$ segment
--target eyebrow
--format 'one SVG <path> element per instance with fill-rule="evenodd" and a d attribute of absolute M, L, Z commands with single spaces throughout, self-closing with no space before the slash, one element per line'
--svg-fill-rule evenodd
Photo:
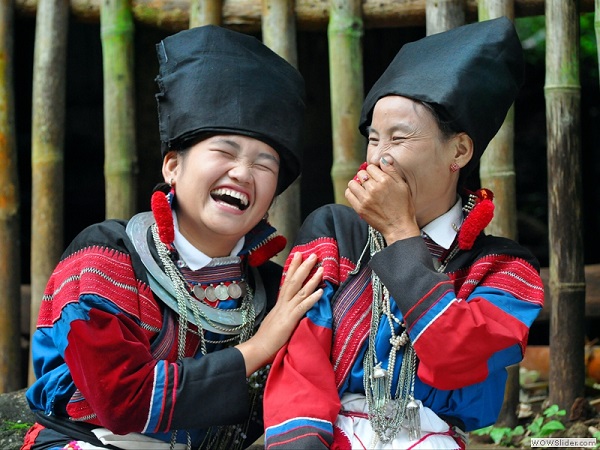
<path fill-rule="evenodd" d="M 415 128 L 409 124 L 404 122 L 401 122 L 391 127 L 391 132 L 400 131 L 405 133 L 409 133 L 414 132 Z M 368 126 L 366 129 L 367 133 L 369 133 L 373 132 L 378 134 L 379 132 L 371 127 L 372 126 Z"/>
<path fill-rule="evenodd" d="M 230 139 L 224 138 L 218 138 L 214 142 L 223 143 L 229 145 L 238 151 L 238 152 L 242 150 L 241 146 L 235 141 Z M 271 160 L 278 165 L 280 164 L 280 160 L 273 155 L 265 152 L 258 153 L 258 159 L 266 159 Z"/>

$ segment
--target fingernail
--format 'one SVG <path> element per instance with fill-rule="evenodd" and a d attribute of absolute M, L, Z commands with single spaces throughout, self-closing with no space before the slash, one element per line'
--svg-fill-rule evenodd
<path fill-rule="evenodd" d="M 381 157 L 380 160 L 381 164 L 385 165 L 389 165 L 389 162 L 384 158 L 386 157 Z"/>

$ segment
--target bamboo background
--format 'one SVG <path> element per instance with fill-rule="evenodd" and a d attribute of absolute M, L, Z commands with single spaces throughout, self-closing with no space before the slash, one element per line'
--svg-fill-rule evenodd
<path fill-rule="evenodd" d="M 192 0 L 133 0 L 18 0 L 14 3 L 3 0 L 0 10 L 0 101 L 0 160 L 0 269 L 0 306 L 5 311 L 0 328 L 0 393 L 21 388 L 23 376 L 33 380 L 26 367 L 27 355 L 19 362 L 21 344 L 14 323 L 20 323 L 19 284 L 31 284 L 30 324 L 33 328 L 46 281 L 65 246 L 83 226 L 110 217 L 128 218 L 134 212 L 148 209 L 150 190 L 160 179 L 160 159 L 154 98 L 156 70 L 154 44 L 168 33 L 211 22 L 253 34 L 301 70 L 307 80 L 308 106 L 305 144 L 305 172 L 271 211 L 271 220 L 292 240 L 301 219 L 316 206 L 333 201 L 342 202 L 345 185 L 363 159 L 364 141 L 356 129 L 363 96 L 405 42 L 468 22 L 506 15 L 512 18 L 544 14 L 548 32 L 545 74 L 534 76 L 536 95 L 545 95 L 546 112 L 515 117 L 520 109 L 525 112 L 531 91 L 519 99 L 481 162 L 480 180 L 497 194 L 497 215 L 487 232 L 523 240 L 516 227 L 519 200 L 532 193 L 519 191 L 518 175 L 528 163 L 521 154 L 535 151 L 527 145 L 542 140 L 548 176 L 521 181 L 520 186 L 543 185 L 549 196 L 545 242 L 549 255 L 539 258 L 550 265 L 550 291 L 553 301 L 550 342 L 554 347 L 553 391 L 555 403 L 567 408 L 582 389 L 575 349 L 582 348 L 583 333 L 573 333 L 572 329 L 584 330 L 582 310 L 585 296 L 583 214 L 587 192 L 582 188 L 587 174 L 600 175 L 599 157 L 588 167 L 582 163 L 581 126 L 600 117 L 580 117 L 581 93 L 578 54 L 578 16 L 596 11 L 596 34 L 600 36 L 600 0 L 579 2 L 555 0 L 423 0 L 419 1 L 297 0 Z M 533 123 L 527 129 L 536 136 L 515 136 L 522 123 Z M 597 131 L 593 149 L 584 149 L 586 154 L 599 154 Z M 532 164 L 544 167 L 544 153 Z M 598 98 L 597 69 L 593 97 Z M 510 424 L 511 414 L 500 418 Z"/>

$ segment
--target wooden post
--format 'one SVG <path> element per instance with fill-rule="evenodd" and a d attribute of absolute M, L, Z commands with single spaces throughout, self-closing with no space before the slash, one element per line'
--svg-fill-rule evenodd
<path fill-rule="evenodd" d="M 426 34 L 430 35 L 445 31 L 465 24 L 465 8 L 466 10 L 465 0 L 426 0 Z"/>
<path fill-rule="evenodd" d="M 211 24 L 221 26 L 222 22 L 222 0 L 190 0 L 189 28 L 192 28 Z"/>
<path fill-rule="evenodd" d="M 134 27 L 129 0 L 102 0 L 101 17 L 101 35 L 103 54 L 104 94 L 104 116 L 105 158 L 104 162 L 106 218 L 128 219 L 135 213 L 137 164 L 135 134 L 135 113 L 133 76 L 134 64 L 133 39 Z"/>
<path fill-rule="evenodd" d="M 38 313 L 46 284 L 63 250 L 64 166 L 64 146 L 66 75 L 66 57 L 68 21 L 68 0 L 39 0 L 36 20 L 36 31 L 34 49 L 32 125 L 32 184 L 31 269 L 31 317 L 30 326 L 32 335 L 36 328 Z M 33 371 L 29 370 L 28 378 L 30 383 L 35 380 Z"/>
<path fill-rule="evenodd" d="M 364 94 L 363 87 L 363 65 L 361 41 L 363 33 L 363 26 L 360 0 L 330 0 L 328 36 L 330 79 L 330 87 L 333 146 L 333 163 L 331 173 L 336 203 L 348 204 L 344 194 L 349 180 L 355 175 L 361 163 L 365 160 L 366 145 L 365 141 L 358 131 L 358 126 Z"/>
<path fill-rule="evenodd" d="M 480 161 L 480 178 L 482 186 L 491 189 L 494 194 L 495 213 L 492 221 L 486 229 L 486 233 L 518 240 L 517 223 L 516 192 L 516 175 L 514 165 L 514 106 L 511 107 L 499 131 L 489 144 Z M 519 402 L 520 381 L 519 376 L 519 364 L 507 368 L 508 375 L 503 405 L 496 423 L 499 426 L 514 428 L 518 423 L 517 411 Z M 514 20 L 514 0 L 479 0 L 479 20 L 482 21 L 504 16 Z"/>
<path fill-rule="evenodd" d="M 296 68 L 298 59 L 297 50 L 295 17 L 293 0 L 262 0 L 262 40 L 268 47 Z M 294 182 L 276 200 L 270 211 L 269 221 L 276 227 L 279 233 L 286 237 L 288 241 L 285 250 L 272 259 L 279 263 L 283 264 L 292 246 L 301 222 L 300 201 L 300 177 Z"/>
<path fill-rule="evenodd" d="M 546 0 L 546 78 L 545 83 L 548 167 L 550 268 L 549 294 L 553 300 L 550 321 L 550 361 L 549 402 L 569 411 L 576 398 L 584 395 L 584 333 L 585 287 L 582 232 L 582 197 L 580 127 L 579 35 L 579 13 L 576 1 Z"/>
<path fill-rule="evenodd" d="M 21 280 L 19 183 L 15 137 L 13 74 L 13 38 L 14 28 L 13 23 L 14 5 L 12 0 L 0 1 L 0 209 L 0 312 L 0 355 L 0 393 L 12 392 L 22 387 L 21 373 L 20 286 Z"/>

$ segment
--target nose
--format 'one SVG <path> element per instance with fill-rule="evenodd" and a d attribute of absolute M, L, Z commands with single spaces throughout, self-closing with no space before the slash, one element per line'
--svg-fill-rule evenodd
<path fill-rule="evenodd" d="M 379 142 L 376 146 L 369 146 L 367 154 L 367 162 L 371 164 L 379 165 L 379 162 L 383 152 L 382 153 L 383 148 Z"/>
<path fill-rule="evenodd" d="M 228 173 L 231 178 L 241 183 L 249 183 L 252 177 L 250 168 L 246 164 L 238 163 L 229 169 Z"/>

